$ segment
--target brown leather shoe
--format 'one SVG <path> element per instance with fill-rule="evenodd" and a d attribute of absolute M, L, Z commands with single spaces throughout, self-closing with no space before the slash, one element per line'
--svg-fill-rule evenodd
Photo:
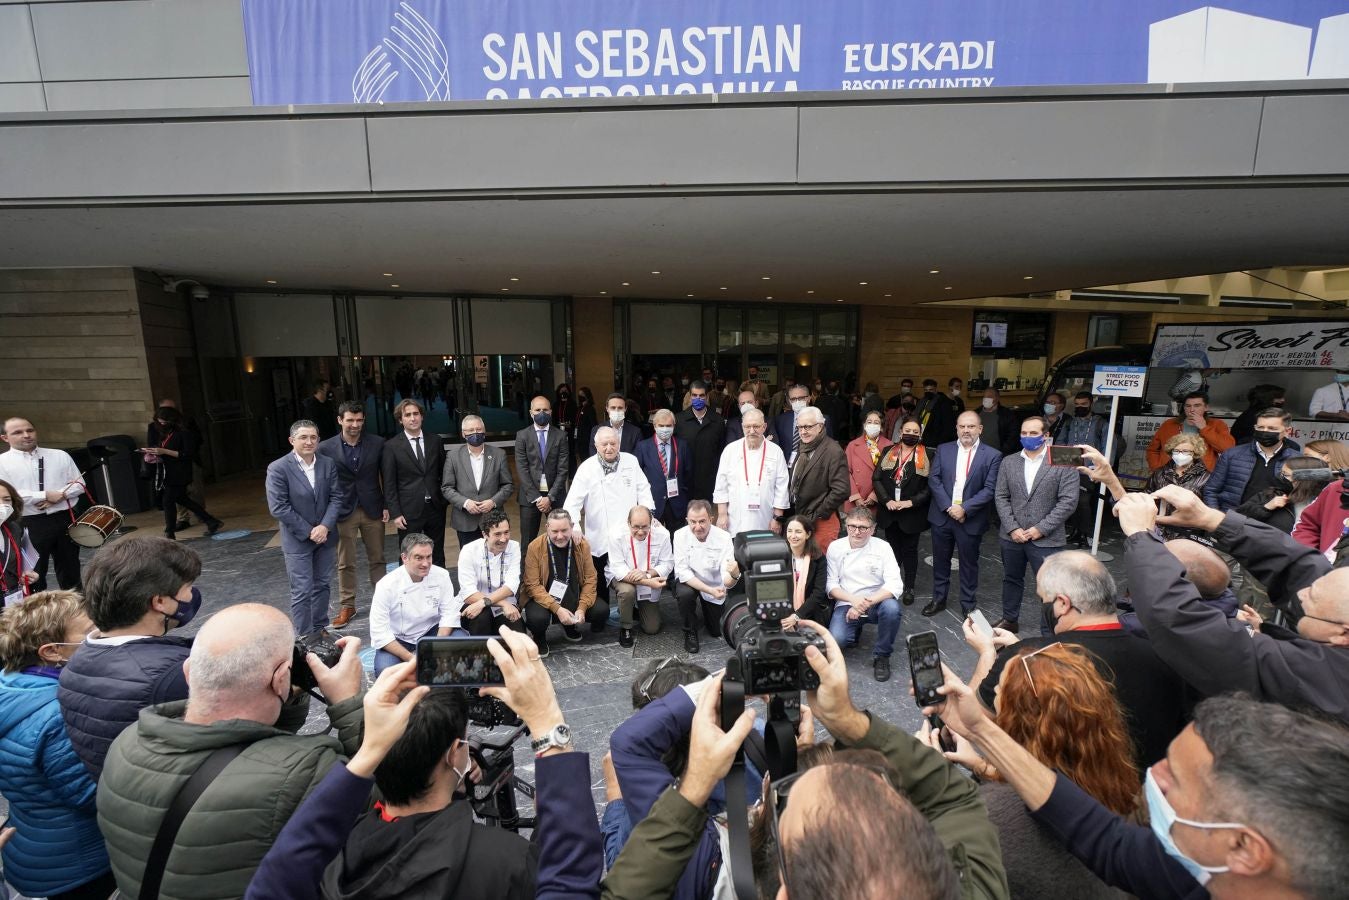
<path fill-rule="evenodd" d="M 345 627 L 356 616 L 356 610 L 352 607 L 342 607 L 336 618 L 332 620 L 331 627 L 335 629 L 340 629 Z"/>

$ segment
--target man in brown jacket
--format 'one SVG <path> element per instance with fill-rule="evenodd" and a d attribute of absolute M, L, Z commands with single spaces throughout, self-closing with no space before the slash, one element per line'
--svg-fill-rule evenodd
<path fill-rule="evenodd" d="M 527 627 L 539 649 L 540 657 L 547 657 L 550 651 L 546 636 L 547 628 L 555 621 L 562 625 L 566 639 L 575 642 L 582 640 L 579 627 L 582 621 L 589 622 L 592 633 L 603 632 L 610 612 L 608 601 L 597 598 L 597 577 L 589 543 L 584 537 L 574 536 L 571 516 L 565 509 L 555 508 L 548 514 L 545 532 L 530 543 L 524 555 L 520 593 L 525 600 L 524 613 Z"/>
<path fill-rule="evenodd" d="M 806 407 L 797 414 L 797 431 L 799 435 L 799 450 L 791 464 L 790 490 L 793 507 L 792 514 L 805 516 L 815 523 L 814 538 L 821 551 L 826 551 L 829 544 L 840 535 L 838 512 L 849 494 L 850 486 L 846 456 L 843 447 L 826 434 L 824 415 L 817 407 Z"/>

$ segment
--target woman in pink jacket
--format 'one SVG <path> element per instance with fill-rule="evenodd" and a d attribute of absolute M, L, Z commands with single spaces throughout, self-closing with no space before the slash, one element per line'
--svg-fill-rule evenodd
<path fill-rule="evenodd" d="M 844 515 L 858 505 L 874 509 L 876 500 L 873 487 L 873 473 L 880 456 L 893 442 L 881 434 L 882 414 L 874 410 L 866 416 L 863 426 L 863 434 L 849 443 L 845 448 L 850 480 L 850 495 L 843 505 Z"/>

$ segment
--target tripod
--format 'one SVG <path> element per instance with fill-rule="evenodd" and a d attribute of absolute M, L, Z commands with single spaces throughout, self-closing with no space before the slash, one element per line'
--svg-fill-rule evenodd
<path fill-rule="evenodd" d="M 516 791 L 531 800 L 536 796 L 533 784 L 522 779 L 515 774 L 513 744 L 527 730 L 522 723 L 499 741 L 483 740 L 470 747 L 471 756 L 477 763 L 482 774 L 480 780 L 473 788 L 472 803 L 475 813 L 490 826 L 501 827 L 518 833 L 522 828 L 533 829 L 536 819 L 532 816 L 520 816 L 516 801 Z"/>

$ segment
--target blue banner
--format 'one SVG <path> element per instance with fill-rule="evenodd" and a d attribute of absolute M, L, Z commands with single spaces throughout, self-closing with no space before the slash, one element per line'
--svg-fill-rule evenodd
<path fill-rule="evenodd" d="M 261 105 L 821 91 L 925 90 L 947 88 L 1227 81 L 1349 77 L 1349 0 L 1227 0 L 1223 7 L 1195 7 L 1193 0 L 1095 0 L 714 0 L 242 0 L 253 101 Z"/>

